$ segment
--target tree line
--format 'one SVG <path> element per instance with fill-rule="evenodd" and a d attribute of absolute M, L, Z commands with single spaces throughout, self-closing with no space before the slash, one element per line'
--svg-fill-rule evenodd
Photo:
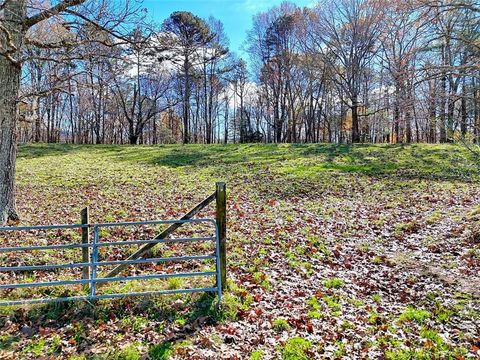
<path fill-rule="evenodd" d="M 453 141 L 456 136 L 474 136 L 478 141 L 479 111 L 479 32 L 480 28 L 478 4 L 472 1 L 408 1 L 394 2 L 378 0 L 340 0 L 320 2 L 316 7 L 302 9 L 287 3 L 255 16 L 253 29 L 248 33 L 247 48 L 253 61 L 255 74 L 260 86 L 256 100 L 256 107 L 267 111 L 259 116 L 268 141 L 285 142 L 370 142 L 377 143 L 446 142 Z"/>
<path fill-rule="evenodd" d="M 87 40 L 83 45 L 68 49 L 32 48 L 27 44 L 24 51 L 31 55 L 25 63 L 22 84 L 23 97 L 20 104 L 19 141 L 132 144 L 258 142 L 372 142 L 376 143 L 451 142 L 458 136 L 479 139 L 480 111 L 479 58 L 479 7 L 474 1 L 429 1 L 340 0 L 319 2 L 315 7 L 300 8 L 289 1 L 255 16 L 244 45 L 248 59 L 243 59 L 228 50 L 228 39 L 221 22 L 213 18 L 202 19 L 188 12 L 175 12 L 159 26 L 144 23 L 123 36 L 124 43 L 95 27 L 85 28 L 74 34 L 62 25 L 63 19 L 57 19 L 35 29 L 35 35 L 55 43 L 64 42 L 73 37 Z"/>

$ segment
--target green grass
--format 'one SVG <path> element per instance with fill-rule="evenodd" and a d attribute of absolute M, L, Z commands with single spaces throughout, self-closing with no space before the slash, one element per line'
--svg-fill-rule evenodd
<path fill-rule="evenodd" d="M 282 359 L 287 360 L 306 360 L 311 358 L 307 352 L 312 346 L 311 342 L 305 339 L 299 337 L 295 337 L 288 340 L 286 342 L 282 349 L 281 348 Z"/>
<path fill-rule="evenodd" d="M 141 356 L 135 345 L 130 345 L 126 347 L 125 348 L 113 351 L 106 355 L 106 359 L 109 360 L 140 360 Z"/>
<path fill-rule="evenodd" d="M 460 235 L 447 233 L 448 222 L 463 226 L 467 220 L 476 221 L 480 207 L 473 203 L 477 197 L 478 169 L 464 148 L 453 145 L 369 145 L 339 146 L 327 144 L 275 145 L 170 145 L 162 146 L 20 145 L 17 172 L 17 202 L 22 224 L 78 223 L 80 209 L 89 205 L 93 223 L 177 218 L 214 191 L 214 182 L 226 181 L 228 191 L 228 241 L 229 287 L 219 308 L 211 294 L 180 295 L 100 301 L 93 304 L 77 303 L 1 309 L 0 326 L 6 329 L 0 336 L 0 350 L 25 354 L 33 358 L 45 354 L 63 357 L 62 348 L 54 337 L 23 338 L 16 327 L 6 328 L 6 324 L 24 324 L 57 330 L 62 342 L 75 344 L 79 358 L 95 358 L 95 354 L 79 352 L 100 347 L 106 341 L 99 337 L 86 344 L 83 334 L 104 327 L 111 347 L 99 359 L 116 356 L 120 359 L 139 358 L 165 359 L 172 355 L 188 357 L 187 348 L 212 351 L 231 346 L 227 341 L 238 341 L 237 347 L 245 351 L 239 358 L 263 358 L 305 359 L 327 345 L 336 357 L 357 355 L 349 339 L 342 343 L 343 334 L 364 327 L 372 344 L 379 344 L 387 326 L 402 328 L 402 333 L 388 330 L 394 336 L 409 336 L 433 343 L 439 359 L 445 353 L 435 332 L 455 333 L 454 321 L 477 317 L 473 297 L 463 297 L 447 308 L 443 293 L 437 298 L 421 297 L 420 309 L 404 308 L 403 294 L 395 292 L 395 282 L 387 285 L 391 293 L 384 293 L 386 272 L 399 271 L 416 260 L 402 241 L 414 236 L 416 245 L 436 243 L 441 251 L 443 237 L 456 238 Z M 120 282 L 102 287 L 104 293 L 212 286 L 212 278 L 172 279 L 167 280 Z M 425 353 L 421 343 L 392 338 L 378 349 L 385 356 L 407 358 Z M 52 252 L 27 254 L 21 261 L 26 264 L 79 262 L 79 251 Z M 197 246 L 176 247 L 158 246 L 151 255 L 157 257 L 214 253 L 210 243 Z M 272 322 L 261 331 L 264 342 L 250 344 L 230 333 L 231 327 L 240 331 L 248 322 Z M 102 240 L 146 238 L 161 231 L 160 227 L 123 233 L 117 229 L 101 229 Z M 52 291 L 28 289 L 12 292 L 8 296 L 59 296 L 78 293 L 81 289 L 60 287 Z M 79 242 L 80 232 L 71 230 L 46 234 L 41 241 Z M 325 328 L 318 323 L 332 324 L 333 333 L 325 333 L 325 343 L 311 343 L 308 328 L 315 333 Z M 117 253 L 101 252 L 103 258 L 124 258 L 136 249 L 127 248 Z M 279 332 L 287 329 L 297 337 L 277 347 Z M 199 336 L 218 336 L 221 346 L 213 350 Z M 369 267 L 369 280 L 352 277 L 363 266 Z M 43 274 L 24 273 L 18 280 L 37 281 Z M 160 264 L 155 273 L 173 272 L 172 264 Z M 1 254 L 0 262 L 18 264 L 18 258 Z M 280 306 L 291 305 L 286 313 L 264 309 L 277 309 L 276 299 L 281 299 Z M 202 272 L 215 267 L 213 261 L 197 265 Z M 478 257 L 478 249 L 464 249 L 474 262 Z M 79 274 L 58 272 L 54 278 L 73 278 Z M 194 229 L 185 228 L 174 235 L 192 236 Z M 214 207 L 209 207 L 199 216 L 214 217 Z M 353 311 L 364 314 L 353 319 L 345 317 Z M 398 251 L 388 253 L 389 245 L 401 247 Z M 284 284 L 295 284 L 298 288 L 291 292 Z M 416 273 L 421 284 L 429 280 Z M 32 238 L 22 239 L 22 244 L 31 244 Z M 442 227 L 440 234 L 430 234 L 438 227 Z M 366 280 L 379 283 L 370 288 Z M 404 277 L 413 284 L 413 276 Z M 468 348 L 467 338 L 461 345 Z M 182 341 L 192 341 L 186 347 Z"/>
<path fill-rule="evenodd" d="M 165 360 L 169 358 L 173 353 L 173 346 L 171 342 L 167 342 L 160 344 L 153 347 L 150 349 L 149 354 L 152 360 Z"/>
<path fill-rule="evenodd" d="M 307 304 L 314 310 L 318 310 L 322 308 L 321 304 L 315 296 L 313 296 L 309 298 Z"/>
<path fill-rule="evenodd" d="M 291 328 L 287 320 L 280 318 L 279 319 L 275 319 L 272 323 L 272 325 L 273 329 L 277 332 L 281 332 L 289 330 Z"/>
<path fill-rule="evenodd" d="M 16 343 L 20 340 L 20 337 L 17 335 L 0 335 L 0 350 L 7 350 L 9 349 Z"/>
<path fill-rule="evenodd" d="M 259 350 L 253 350 L 250 355 L 249 360 L 261 360 L 263 357 L 263 351 Z"/>
<path fill-rule="evenodd" d="M 431 317 L 431 313 L 429 311 L 422 309 L 417 309 L 413 307 L 409 306 L 401 313 L 398 319 L 401 322 L 412 321 L 416 322 L 420 324 L 424 323 L 427 319 Z"/>
<path fill-rule="evenodd" d="M 444 145 L 369 145 L 339 146 L 330 144 L 280 145 L 273 144 L 263 145 L 254 144 L 248 145 L 212 145 L 208 146 L 196 145 L 181 146 L 175 145 L 150 146 L 74 145 L 49 145 L 38 144 L 20 146 L 18 155 L 20 172 L 22 165 L 32 161 L 38 165 L 51 164 L 43 171 L 37 172 L 37 176 L 49 182 L 69 178 L 68 184 L 87 179 L 84 172 L 77 169 L 65 172 L 65 165 L 74 162 L 80 163 L 91 158 L 101 160 L 96 166 L 101 167 L 108 163 L 125 166 L 138 162 L 160 166 L 170 169 L 176 169 L 196 167 L 206 168 L 229 166 L 241 167 L 247 165 L 262 166 L 279 165 L 276 171 L 302 177 L 315 176 L 320 172 L 328 172 L 361 173 L 371 175 L 392 174 L 405 177 L 434 177 L 447 179 L 456 178 L 460 179 L 476 175 L 476 166 L 468 161 L 469 152 L 460 146 Z M 51 166 L 59 163 L 64 165 L 59 167 Z M 88 182 L 94 181 L 101 176 L 97 176 Z M 86 172 L 93 170 L 90 165 Z M 120 173 L 121 180 L 126 180 Z M 52 173 L 52 168 L 58 169 Z"/>
<path fill-rule="evenodd" d="M 344 283 L 345 282 L 341 279 L 337 278 L 330 278 L 332 279 L 327 279 L 323 281 L 323 285 L 327 288 L 331 289 L 332 288 L 339 288 L 343 287 Z"/>
<path fill-rule="evenodd" d="M 325 296 L 324 295 L 323 300 L 328 308 L 330 309 L 335 316 L 339 316 L 341 311 L 342 307 L 339 301 L 339 298 L 335 296 Z"/>

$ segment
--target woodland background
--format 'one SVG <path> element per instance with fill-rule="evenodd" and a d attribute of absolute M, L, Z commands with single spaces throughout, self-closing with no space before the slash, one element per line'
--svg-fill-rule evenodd
<path fill-rule="evenodd" d="M 222 23 L 214 18 L 202 19 L 188 12 L 173 13 L 168 19 L 142 20 L 123 25 L 121 35 L 103 31 L 97 26 L 69 26 L 67 15 L 54 16 L 29 30 L 25 47 L 18 138 L 19 142 L 49 142 L 123 144 L 286 142 L 334 142 L 410 143 L 414 142 L 443 143 L 461 139 L 478 141 L 480 134 L 480 82 L 479 78 L 480 28 L 478 3 L 472 0 L 456 1 L 413 0 L 397 2 L 378 0 L 340 0 L 335 2 L 321 1 L 316 6 L 300 8 L 289 1 L 256 16 L 244 42 L 245 59 L 230 51 Z"/>

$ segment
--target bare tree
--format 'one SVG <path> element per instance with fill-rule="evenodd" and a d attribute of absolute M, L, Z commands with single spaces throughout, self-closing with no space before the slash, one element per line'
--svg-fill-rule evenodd
<path fill-rule="evenodd" d="M 352 126 L 351 141 L 355 143 L 360 141 L 359 118 L 360 94 L 362 87 L 362 79 L 378 50 L 378 41 L 383 24 L 383 2 L 375 0 L 337 0 L 339 1 L 321 3 L 315 10 L 317 17 L 317 26 L 312 34 L 314 42 L 317 46 L 316 50 L 322 54 L 325 62 L 329 63 L 335 74 L 334 80 L 347 96 L 352 116 Z"/>
<path fill-rule="evenodd" d="M 56 2 L 49 6 L 35 6 L 34 2 L 23 0 L 2 0 L 0 4 L 0 82 L 3 86 L 0 90 L 0 224 L 4 224 L 9 220 L 14 221 L 18 220 L 15 204 L 14 184 L 15 179 L 16 143 L 16 130 L 18 118 L 17 107 L 19 96 L 22 65 L 25 60 L 24 48 L 27 42 L 31 45 L 40 48 L 57 48 L 75 45 L 75 39 L 60 39 L 55 42 L 50 40 L 46 43 L 34 38 L 28 38 L 27 34 L 39 24 L 54 18 L 60 21 L 65 28 L 78 29 L 87 24 L 100 30 L 108 32 L 113 36 L 121 38 L 120 29 L 122 24 L 132 13 L 138 13 L 138 8 L 131 8 L 131 4 L 128 0 L 121 8 L 113 6 L 106 1 L 66 0 Z"/>
<path fill-rule="evenodd" d="M 132 34 L 135 38 L 130 47 L 126 49 L 123 59 L 111 63 L 114 86 L 114 92 L 118 100 L 124 119 L 127 124 L 129 141 L 130 145 L 136 145 L 140 139 L 143 143 L 143 135 L 145 126 L 160 114 L 175 105 L 177 103 L 169 101 L 167 94 L 172 88 L 173 79 L 170 71 L 164 67 L 162 62 L 156 60 L 154 47 L 151 43 L 152 39 L 148 35 L 144 36 L 139 28 Z"/>
<path fill-rule="evenodd" d="M 400 4 L 386 4 L 385 9 L 385 27 L 382 29 L 380 45 L 382 50 L 381 54 L 383 60 L 382 65 L 385 66 L 394 88 L 394 96 L 392 130 L 391 142 L 394 143 L 406 141 L 409 144 L 412 140 L 412 112 L 413 104 L 411 100 L 413 91 L 412 87 L 413 79 L 415 75 L 415 61 L 421 45 L 428 23 L 426 19 L 425 12 L 415 11 L 408 2 Z"/>

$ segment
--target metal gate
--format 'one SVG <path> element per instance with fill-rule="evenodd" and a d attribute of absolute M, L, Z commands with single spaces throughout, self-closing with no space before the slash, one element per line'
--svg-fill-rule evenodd
<path fill-rule="evenodd" d="M 222 293 L 220 262 L 220 248 L 219 231 L 216 221 L 212 219 L 191 219 L 187 220 L 174 220 L 89 224 L 80 224 L 22 227 L 0 227 L 0 232 L 42 231 L 68 229 L 93 229 L 93 241 L 89 243 L 77 243 L 36 246 L 8 247 L 0 247 L 0 253 L 36 251 L 43 251 L 73 249 L 91 249 L 91 254 L 88 258 L 88 262 L 84 261 L 76 263 L 14 266 L 0 266 L 0 273 L 9 272 L 13 274 L 27 271 L 81 268 L 90 270 L 90 275 L 86 278 L 75 280 L 63 280 L 43 282 L 17 283 L 0 283 L 0 290 L 7 289 L 46 287 L 83 284 L 89 287 L 88 295 L 29 299 L 0 301 L 0 306 L 69 301 L 74 300 L 90 300 L 112 298 L 179 293 L 216 292 L 220 302 Z M 100 242 L 100 230 L 104 228 L 150 225 L 184 224 L 187 223 L 197 224 L 195 223 L 213 224 L 215 236 L 174 238 L 144 240 L 130 240 L 110 242 Z M 99 257 L 99 249 L 103 248 L 150 244 L 208 242 L 214 242 L 215 246 L 214 254 L 202 255 L 142 258 L 133 260 L 123 260 L 101 261 Z M 98 277 L 98 268 L 107 265 L 128 265 L 184 261 L 191 260 L 215 260 L 215 271 L 166 273 L 132 276 Z M 178 277 L 216 277 L 215 284 L 211 287 L 185 288 L 153 291 L 97 294 L 97 285 L 110 282 L 118 282 L 139 280 L 164 279 Z"/>

